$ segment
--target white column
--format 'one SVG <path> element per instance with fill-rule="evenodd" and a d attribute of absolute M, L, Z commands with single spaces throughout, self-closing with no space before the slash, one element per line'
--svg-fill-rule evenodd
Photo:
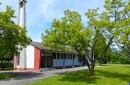
<path fill-rule="evenodd" d="M 47 67 L 47 50 L 46 53 L 46 57 L 45 55 L 46 59 L 46 69 Z"/>
<path fill-rule="evenodd" d="M 18 21 L 20 26 L 22 27 L 26 27 L 26 2 L 28 1 L 24 0 L 19 0 L 19 21 Z"/>
<path fill-rule="evenodd" d="M 24 27 L 26 27 L 26 2 L 28 1 L 24 0 L 19 0 L 19 21 L 18 22 L 19 26 Z M 26 62 L 26 56 L 27 58 L 26 53 L 26 48 L 23 48 L 23 46 L 21 52 L 20 50 L 20 55 L 19 68 L 26 68 L 27 67 L 26 64 L 27 60 Z"/>
<path fill-rule="evenodd" d="M 13 67 L 16 68 L 17 68 L 17 57 L 18 56 L 14 55 L 13 63 Z"/>
<path fill-rule="evenodd" d="M 72 67 L 74 67 L 74 56 L 73 55 L 75 54 L 72 54 L 72 59 L 73 59 L 72 63 Z"/>

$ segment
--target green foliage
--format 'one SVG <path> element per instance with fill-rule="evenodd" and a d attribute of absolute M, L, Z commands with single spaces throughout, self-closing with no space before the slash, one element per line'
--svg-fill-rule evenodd
<path fill-rule="evenodd" d="M 113 52 L 111 56 L 111 61 L 112 63 L 116 63 L 117 65 L 117 63 L 124 64 L 130 64 L 130 60 L 125 54 L 123 51 L 118 51 L 120 52 Z"/>
<path fill-rule="evenodd" d="M 42 33 L 43 45 L 44 45 L 48 46 L 54 49 L 55 50 L 70 50 L 75 48 L 75 46 L 79 48 L 81 52 L 82 50 L 83 52 L 83 47 L 86 47 L 88 45 L 89 41 L 90 40 L 87 40 L 91 38 L 90 34 L 91 36 L 91 32 L 87 27 L 86 29 L 84 28 L 82 23 L 81 22 L 81 17 L 79 13 L 74 11 L 73 12 L 69 10 L 65 10 L 64 13 L 64 17 L 61 18 L 61 20 L 54 19 L 52 23 L 52 27 L 48 30 L 48 28 L 43 35 Z"/>
<path fill-rule="evenodd" d="M 64 17 L 63 17 L 59 20 L 55 19 L 53 20 L 51 28 L 47 30 L 46 31 L 43 35 L 42 33 L 43 45 L 44 45 L 48 46 L 56 50 L 75 50 L 79 53 L 80 57 L 82 56 L 83 58 L 82 54 L 84 53 L 86 54 L 88 58 L 86 59 L 89 70 L 92 71 L 94 70 L 95 63 L 97 59 L 104 59 L 103 56 L 104 58 L 107 54 L 107 50 L 111 50 L 112 44 L 115 43 L 121 48 L 122 48 L 122 44 L 125 51 L 127 51 L 127 55 L 129 55 L 130 53 L 130 23 L 129 25 L 130 17 L 130 1 L 124 2 L 121 0 L 105 0 L 105 4 L 104 5 L 105 11 L 104 11 L 100 13 L 98 12 L 99 8 L 95 9 L 89 9 L 85 14 L 88 20 L 87 25 L 87 27 L 84 27 L 82 21 L 81 22 L 81 17 L 79 13 L 74 11 L 66 10 L 64 12 Z M 87 62 L 89 62 L 90 60 L 91 64 Z"/>
<path fill-rule="evenodd" d="M 114 41 L 120 49 L 126 53 L 125 57 L 126 56 L 129 57 L 130 51 L 129 47 L 130 49 L 130 23 L 129 25 L 130 18 L 129 13 L 130 15 L 130 2 L 129 0 L 125 2 L 122 0 L 111 0 L 113 1 L 109 0 L 104 1 L 107 3 L 104 5 L 104 6 L 110 15 L 108 15 L 112 18 L 109 20 L 113 21 L 113 26 L 115 30 L 115 32 L 113 32 L 113 34 L 115 37 Z"/>
<path fill-rule="evenodd" d="M 0 55 L 1 67 L 3 68 L 7 65 L 4 63 L 7 63 L 6 60 L 9 59 L 8 62 L 11 59 L 15 52 L 17 55 L 18 48 L 17 46 L 18 44 L 22 46 L 26 46 L 28 43 L 29 45 L 30 39 L 28 36 L 27 38 L 26 31 L 27 33 L 26 29 L 19 26 L 12 21 L 12 18 L 16 18 L 14 16 L 14 10 L 11 9 L 11 7 L 7 6 L 5 11 L 0 11 L 0 48 L 3 50 L 0 50 Z"/>

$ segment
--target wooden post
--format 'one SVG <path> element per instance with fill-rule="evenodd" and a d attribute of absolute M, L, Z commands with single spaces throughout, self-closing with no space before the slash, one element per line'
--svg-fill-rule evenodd
<path fill-rule="evenodd" d="M 65 52 L 63 55 L 63 69 L 65 69 Z"/>
<path fill-rule="evenodd" d="M 74 59 L 75 55 L 74 57 L 75 54 L 72 54 L 72 56 L 73 62 L 72 67 L 74 67 L 74 61 L 75 57 Z"/>
<path fill-rule="evenodd" d="M 46 69 L 47 67 L 47 55 L 45 56 L 46 58 Z"/>

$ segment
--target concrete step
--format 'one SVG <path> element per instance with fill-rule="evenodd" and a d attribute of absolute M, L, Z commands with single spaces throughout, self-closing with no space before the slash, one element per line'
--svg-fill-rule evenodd
<path fill-rule="evenodd" d="M 57 68 L 40 68 L 40 72 L 48 71 L 55 70 Z"/>

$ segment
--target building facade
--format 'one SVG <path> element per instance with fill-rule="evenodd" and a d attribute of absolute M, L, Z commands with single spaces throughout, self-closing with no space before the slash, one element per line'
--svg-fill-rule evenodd
<path fill-rule="evenodd" d="M 22 49 L 19 53 L 19 55 L 15 60 L 14 58 L 14 69 L 17 70 L 40 70 L 40 68 L 63 68 L 74 67 L 81 66 L 82 65 L 82 61 L 81 63 L 78 56 L 78 53 L 76 52 L 68 52 L 58 51 L 54 51 L 49 48 L 45 47 L 43 47 L 41 43 L 37 42 L 31 42 L 30 45 L 29 44 L 26 48 L 26 58 L 25 60 L 27 61 L 23 61 L 25 62 L 25 68 L 22 67 L 23 59 L 19 57 L 23 57 L 24 56 L 19 56 L 21 55 L 20 53 L 22 53 Z"/>
<path fill-rule="evenodd" d="M 41 68 L 46 68 L 51 67 L 58 68 L 73 67 L 82 65 L 82 62 L 79 62 L 78 53 L 76 52 L 72 52 L 54 51 L 46 47 L 43 47 L 41 43 L 37 42 L 31 42 L 25 49 L 23 46 L 21 51 L 20 49 L 18 55 L 15 55 L 13 61 L 15 71 L 16 70 L 39 70 Z M 28 1 L 24 0 L 19 0 L 19 17 L 18 22 L 19 26 L 26 28 L 26 2 Z M 20 45 L 17 46 L 21 47 Z"/>

